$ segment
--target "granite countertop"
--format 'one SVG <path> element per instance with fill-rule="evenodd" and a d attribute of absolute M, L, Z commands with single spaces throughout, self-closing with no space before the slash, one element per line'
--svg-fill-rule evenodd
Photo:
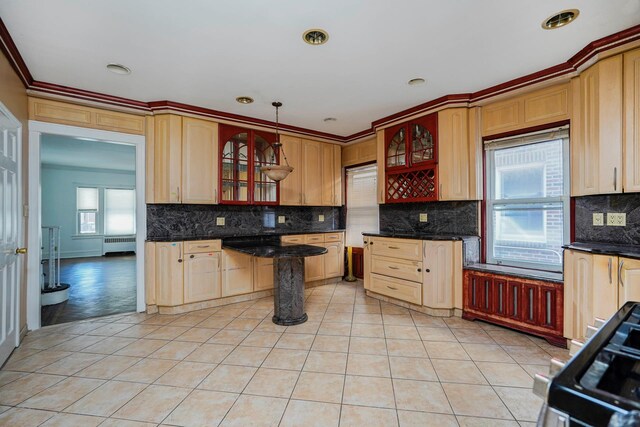
<path fill-rule="evenodd" d="M 222 246 L 223 249 L 230 249 L 254 256 L 268 258 L 283 258 L 304 257 L 321 255 L 327 253 L 327 249 L 323 247 L 303 244 L 282 244 L 279 239 L 269 236 L 270 237 L 252 238 L 241 238 L 223 239 Z"/>
<path fill-rule="evenodd" d="M 209 240 L 240 238 L 251 238 L 274 237 L 289 235 L 311 234 L 345 232 L 345 229 L 334 229 L 332 230 L 326 230 L 286 231 L 277 231 L 269 232 L 263 231 L 248 235 L 246 232 L 238 233 L 233 233 L 222 235 L 206 235 L 208 236 L 180 235 L 156 237 L 147 238 L 146 241 L 151 242 L 167 242 L 186 241 Z"/>
<path fill-rule="evenodd" d="M 607 243 L 585 242 L 575 242 L 562 247 L 568 249 L 592 253 L 595 254 L 610 255 L 619 256 L 637 259 L 640 259 L 640 245 L 627 245 Z"/>
<path fill-rule="evenodd" d="M 477 236 L 453 235 L 451 234 L 438 234 L 440 235 L 418 233 L 396 232 L 381 232 L 377 233 L 361 233 L 365 236 L 384 237 L 399 238 L 403 238 L 421 240 L 444 240 L 448 241 L 453 240 L 462 240 L 474 238 L 480 238 Z"/>
<path fill-rule="evenodd" d="M 560 272 L 554 272 L 507 266 L 491 264 L 475 263 L 473 264 L 465 265 L 463 269 L 498 274 L 515 277 L 526 278 L 551 282 L 563 283 L 563 274 Z"/>

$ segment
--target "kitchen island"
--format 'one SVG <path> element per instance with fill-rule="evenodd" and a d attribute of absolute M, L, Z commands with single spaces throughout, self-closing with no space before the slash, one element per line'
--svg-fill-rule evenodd
<path fill-rule="evenodd" d="M 323 255 L 328 252 L 326 248 L 303 244 L 282 244 L 279 239 L 268 237 L 265 238 L 223 239 L 222 248 L 236 251 L 257 257 L 268 258 L 273 258 L 274 290 L 274 314 L 272 321 L 276 324 L 286 326 L 296 325 L 306 322 L 308 317 L 304 309 L 304 257 Z"/>

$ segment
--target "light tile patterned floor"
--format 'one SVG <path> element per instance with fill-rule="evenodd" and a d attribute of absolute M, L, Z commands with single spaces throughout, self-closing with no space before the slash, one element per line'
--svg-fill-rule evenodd
<path fill-rule="evenodd" d="M 366 297 L 361 283 L 341 283 L 308 289 L 306 306 L 310 321 L 300 326 L 282 327 L 272 324 L 272 298 L 236 304 L 176 316 L 136 314 L 121 315 L 49 327 L 29 334 L 0 372 L 0 426 L 117 426 L 194 425 L 250 426 L 530 426 L 535 422 L 542 401 L 531 393 L 532 374 L 546 371 L 552 356 L 567 358 L 567 351 L 550 346 L 542 340 L 484 323 L 432 317 Z"/>

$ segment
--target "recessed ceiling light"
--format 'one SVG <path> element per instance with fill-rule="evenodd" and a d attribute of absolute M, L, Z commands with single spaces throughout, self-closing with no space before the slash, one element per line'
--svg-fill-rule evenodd
<path fill-rule="evenodd" d="M 575 9 L 567 9 L 553 15 L 543 21 L 541 25 L 543 29 L 549 30 L 559 28 L 567 25 L 572 22 L 577 18 L 579 14 L 579 10 Z"/>
<path fill-rule="evenodd" d="M 236 100 L 238 103 L 245 104 L 249 104 L 254 102 L 253 98 L 246 96 L 239 96 L 241 97 L 237 97 Z"/>
<path fill-rule="evenodd" d="M 324 122 L 333 122 L 337 121 L 337 118 L 332 117 L 328 117 L 323 119 Z"/>
<path fill-rule="evenodd" d="M 127 75 L 131 73 L 131 69 L 123 65 L 114 63 L 109 63 L 106 67 L 108 70 L 116 74 L 125 75 Z"/>
<path fill-rule="evenodd" d="M 319 29 L 311 29 L 304 32 L 302 37 L 305 42 L 311 45 L 320 45 L 324 44 L 328 41 L 329 35 L 325 30 Z"/>
<path fill-rule="evenodd" d="M 408 84 L 412 86 L 425 84 L 426 80 L 422 78 L 413 78 L 408 81 Z"/>

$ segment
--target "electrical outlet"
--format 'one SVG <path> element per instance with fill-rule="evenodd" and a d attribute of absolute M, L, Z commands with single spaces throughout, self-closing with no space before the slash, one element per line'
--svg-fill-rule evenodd
<path fill-rule="evenodd" d="M 324 222 L 325 220 L 325 216 L 323 215 L 319 215 L 318 217 L 318 221 L 320 222 Z"/>
<path fill-rule="evenodd" d="M 419 221 L 422 222 L 428 222 L 428 214 L 426 213 L 420 213 L 419 216 Z"/>
<path fill-rule="evenodd" d="M 626 226 L 626 213 L 607 213 L 607 225 L 610 226 Z"/>
<path fill-rule="evenodd" d="M 278 216 L 278 223 L 280 224 L 284 224 L 286 221 L 286 217 L 282 215 Z"/>
<path fill-rule="evenodd" d="M 602 213 L 594 213 L 592 214 L 593 218 L 593 226 L 604 226 L 604 214 Z"/>
<path fill-rule="evenodd" d="M 225 217 L 217 217 L 216 220 L 216 225 L 219 226 L 225 226 Z"/>

